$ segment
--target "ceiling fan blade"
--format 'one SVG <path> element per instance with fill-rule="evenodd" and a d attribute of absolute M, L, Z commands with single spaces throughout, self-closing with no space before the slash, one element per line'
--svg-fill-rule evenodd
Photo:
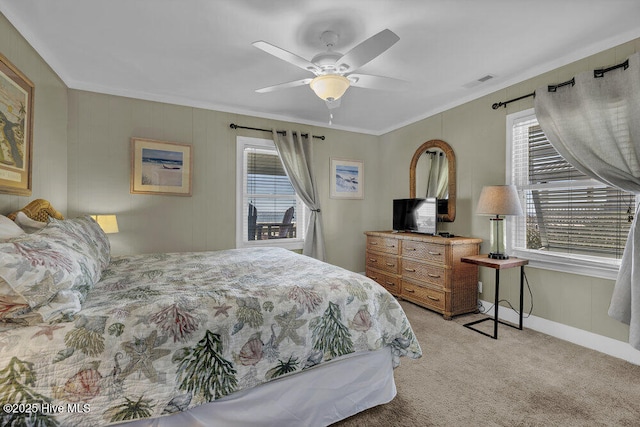
<path fill-rule="evenodd" d="M 278 58 L 310 72 L 317 73 L 321 71 L 320 68 L 311 62 L 297 55 L 264 41 L 257 41 L 252 43 L 252 45 Z"/>
<path fill-rule="evenodd" d="M 295 87 L 307 85 L 312 81 L 311 77 L 306 79 L 298 80 L 267 87 L 255 90 L 259 93 L 265 93 L 272 92 L 277 90 Z"/>
<path fill-rule="evenodd" d="M 351 86 L 370 89 L 393 91 L 401 91 L 408 88 L 409 82 L 403 80 L 387 77 L 363 74 L 351 74 L 346 77 L 351 81 Z"/>
<path fill-rule="evenodd" d="M 399 37 L 389 29 L 385 29 L 356 46 L 340 58 L 336 63 L 336 68 L 339 72 L 344 73 L 354 71 L 374 59 L 388 49 L 398 41 Z"/>

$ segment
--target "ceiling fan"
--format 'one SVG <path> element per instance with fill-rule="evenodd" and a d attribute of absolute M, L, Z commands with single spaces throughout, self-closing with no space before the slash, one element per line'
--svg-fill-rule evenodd
<path fill-rule="evenodd" d="M 314 74 L 316 78 L 307 78 L 258 89 L 255 92 L 265 93 L 287 88 L 309 85 L 316 95 L 325 101 L 330 109 L 338 107 L 342 96 L 350 86 L 372 89 L 389 90 L 401 90 L 407 82 L 393 78 L 353 73 L 358 69 L 366 64 L 387 50 L 399 40 L 398 36 L 389 29 L 385 29 L 359 44 L 345 54 L 332 50 L 339 39 L 339 35 L 332 31 L 324 31 L 320 38 L 327 47 L 327 51 L 315 55 L 310 61 L 290 52 L 264 41 L 256 41 L 252 45 L 276 57 Z"/>

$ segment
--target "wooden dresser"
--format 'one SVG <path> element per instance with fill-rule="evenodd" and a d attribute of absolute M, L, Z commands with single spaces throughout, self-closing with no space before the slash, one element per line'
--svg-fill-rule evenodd
<path fill-rule="evenodd" d="M 443 314 L 444 318 L 448 320 L 453 316 L 478 310 L 478 266 L 461 262 L 461 257 L 479 254 L 481 239 L 476 238 L 454 237 L 449 238 L 413 233 L 396 233 L 389 231 L 370 231 L 365 233 L 367 237 L 366 252 L 366 275 L 382 285 L 394 295 Z"/>

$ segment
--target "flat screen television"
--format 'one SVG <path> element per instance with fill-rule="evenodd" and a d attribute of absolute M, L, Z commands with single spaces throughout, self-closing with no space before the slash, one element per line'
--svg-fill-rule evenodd
<path fill-rule="evenodd" d="M 393 199 L 393 230 L 401 232 L 406 231 L 435 235 L 437 232 L 437 198 L 414 198 L 410 199 Z"/>

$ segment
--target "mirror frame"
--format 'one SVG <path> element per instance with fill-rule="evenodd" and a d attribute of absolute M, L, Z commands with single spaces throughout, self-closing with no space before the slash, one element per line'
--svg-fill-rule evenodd
<path fill-rule="evenodd" d="M 448 185 L 449 189 L 448 208 L 447 214 L 438 214 L 439 220 L 443 222 L 454 222 L 456 215 L 456 165 L 454 152 L 450 145 L 441 140 L 434 139 L 423 143 L 416 151 L 413 156 L 410 166 L 410 198 L 416 198 L 416 166 L 422 154 L 426 151 L 432 148 L 438 148 L 442 150 L 447 157 L 448 163 Z"/>

